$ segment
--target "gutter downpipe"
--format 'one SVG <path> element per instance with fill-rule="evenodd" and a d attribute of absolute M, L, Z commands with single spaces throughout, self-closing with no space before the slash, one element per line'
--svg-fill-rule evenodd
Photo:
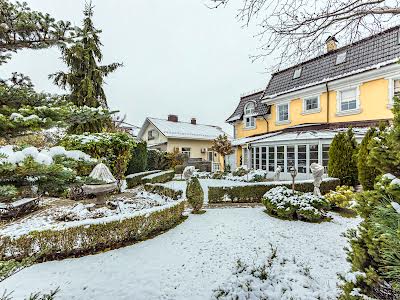
<path fill-rule="evenodd" d="M 327 118 L 327 124 L 329 124 L 330 118 L 329 119 L 330 107 L 330 96 L 328 83 L 330 82 L 326 82 L 325 87 L 326 85 L 327 101 L 327 115 L 326 120 Z"/>

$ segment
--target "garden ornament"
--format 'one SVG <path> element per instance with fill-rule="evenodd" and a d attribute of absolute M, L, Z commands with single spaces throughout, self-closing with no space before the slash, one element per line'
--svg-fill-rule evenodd
<path fill-rule="evenodd" d="M 193 166 L 189 166 L 185 167 L 185 168 L 183 172 L 183 177 L 185 180 L 189 180 L 193 175 L 195 171 L 195 167 Z"/>
<path fill-rule="evenodd" d="M 314 195 L 318 196 L 322 196 L 321 193 L 320 188 L 322 181 L 322 177 L 324 173 L 324 167 L 321 165 L 316 163 L 312 163 L 310 167 L 312 173 L 314 178 Z"/>

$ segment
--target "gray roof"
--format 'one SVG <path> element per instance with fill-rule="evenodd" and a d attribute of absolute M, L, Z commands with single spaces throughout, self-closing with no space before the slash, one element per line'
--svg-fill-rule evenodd
<path fill-rule="evenodd" d="M 386 63 L 395 63 L 400 56 L 399 33 L 400 25 L 387 30 L 338 49 L 297 65 L 273 74 L 262 98 L 267 98 L 297 90 L 320 83 L 352 75 L 356 73 L 360 73 Z M 343 63 L 336 65 L 336 59 L 337 55 L 346 51 L 346 59 Z M 301 75 L 299 78 L 293 79 L 294 70 L 302 68 Z"/>
<path fill-rule="evenodd" d="M 255 114 L 258 116 L 265 115 L 267 114 L 269 109 L 267 105 L 261 103 L 261 97 L 264 91 L 260 91 L 255 93 L 241 97 L 239 104 L 232 115 L 225 121 L 230 122 L 228 123 L 233 122 L 242 119 L 244 112 L 244 108 L 247 103 L 251 101 L 255 102 L 256 106 L 255 110 Z"/>

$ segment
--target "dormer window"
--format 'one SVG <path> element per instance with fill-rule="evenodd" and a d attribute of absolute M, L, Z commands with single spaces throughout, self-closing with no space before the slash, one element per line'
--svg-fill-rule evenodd
<path fill-rule="evenodd" d="M 296 79 L 300 77 L 302 72 L 302 68 L 299 68 L 295 70 L 293 75 L 293 79 Z"/>
<path fill-rule="evenodd" d="M 253 129 L 256 127 L 255 116 L 255 104 L 254 102 L 250 102 L 246 104 L 244 108 L 244 118 L 245 128 L 248 129 Z"/>
<path fill-rule="evenodd" d="M 347 52 L 341 52 L 343 53 L 339 53 L 336 58 L 336 65 L 338 65 L 344 63 L 346 60 Z"/>

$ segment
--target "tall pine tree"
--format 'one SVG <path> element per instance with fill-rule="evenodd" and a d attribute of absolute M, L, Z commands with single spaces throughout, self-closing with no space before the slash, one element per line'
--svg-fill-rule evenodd
<path fill-rule="evenodd" d="M 59 72 L 49 76 L 54 79 L 55 84 L 65 89 L 68 88 L 71 90 L 70 100 L 77 106 L 99 107 L 108 108 L 106 96 L 103 88 L 104 78 L 121 66 L 123 65 L 119 63 L 114 63 L 107 65 L 98 65 L 102 62 L 103 56 L 101 50 L 102 45 L 100 41 L 99 35 L 102 31 L 95 28 L 93 22 L 93 7 L 91 3 L 87 3 L 85 8 L 84 15 L 83 28 L 78 30 L 77 37 L 71 47 L 65 45 L 61 46 L 62 56 L 64 61 L 69 68 L 69 72 Z M 97 120 L 80 124 L 71 128 L 70 132 L 79 134 L 85 132 L 101 132 L 107 130 L 111 125 L 111 119 L 107 122 Z"/>

